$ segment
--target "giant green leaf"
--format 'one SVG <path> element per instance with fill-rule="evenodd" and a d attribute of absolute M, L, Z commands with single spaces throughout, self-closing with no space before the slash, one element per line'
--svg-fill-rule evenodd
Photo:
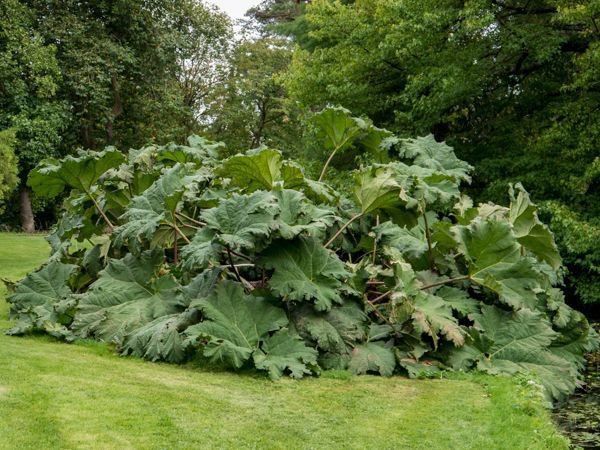
<path fill-rule="evenodd" d="M 412 314 L 413 324 L 418 332 L 427 334 L 434 340 L 434 347 L 437 347 L 438 335 L 442 334 L 457 347 L 461 346 L 465 343 L 464 333 L 459 325 L 457 320 L 453 317 L 451 305 L 438 296 L 421 294 L 416 295 L 412 303 L 414 310 Z"/>
<path fill-rule="evenodd" d="M 349 370 L 356 374 L 365 374 L 369 372 L 373 372 L 378 373 L 384 376 L 391 376 L 396 366 L 396 359 L 393 350 L 388 346 L 380 342 L 370 342 L 356 346 L 353 350 L 349 366 Z"/>
<path fill-rule="evenodd" d="M 321 237 L 325 234 L 326 230 L 334 224 L 336 220 L 336 215 L 332 209 L 323 207 L 318 207 L 313 204 L 300 192 L 288 189 L 274 192 L 274 196 L 277 198 L 280 210 L 277 220 L 278 224 L 278 232 L 281 237 L 285 239 L 292 239 L 300 234 L 304 234 L 316 237 Z"/>
<path fill-rule="evenodd" d="M 28 183 L 37 195 L 48 197 L 53 197 L 59 194 L 67 187 L 89 193 L 92 186 L 105 172 L 112 168 L 119 166 L 125 159 L 124 155 L 116 149 L 108 148 L 100 152 L 89 151 L 81 153 L 78 157 L 68 156 L 60 161 L 53 159 L 47 159 L 41 162 L 39 166 L 30 173 Z"/>
<path fill-rule="evenodd" d="M 362 214 L 365 214 L 379 209 L 396 207 L 403 203 L 401 197 L 402 187 L 398 184 L 392 171 L 384 167 L 370 167 L 354 175 L 355 182 L 354 195 Z"/>
<path fill-rule="evenodd" d="M 271 336 L 266 337 L 263 342 L 260 349 L 254 352 L 253 359 L 256 368 L 267 371 L 271 379 L 277 379 L 281 377 L 286 370 L 290 372 L 290 376 L 294 378 L 302 378 L 303 375 L 311 373 L 310 367 L 316 367 L 318 352 L 310 347 L 307 347 L 300 337 L 292 334 L 286 329 L 281 329 Z"/>
<path fill-rule="evenodd" d="M 185 358 L 186 346 L 185 337 L 180 333 L 186 328 L 194 322 L 195 311 L 188 311 L 178 314 L 171 314 L 160 317 L 147 324 L 142 326 L 124 337 L 120 350 L 122 354 L 127 355 L 129 354 L 154 361 L 163 360 L 169 362 L 181 362 Z"/>
<path fill-rule="evenodd" d="M 130 254 L 119 260 L 112 259 L 101 273 L 99 279 L 92 284 L 89 291 L 81 297 L 73 325 L 73 329 L 83 336 L 93 336 L 105 341 L 120 341 L 124 336 L 162 316 L 177 312 L 177 291 L 178 285 L 170 275 L 159 276 L 158 271 L 163 261 L 162 251 L 147 251 L 136 257 Z"/>
<path fill-rule="evenodd" d="M 167 171 L 147 189 L 140 195 L 133 198 L 122 218 L 126 222 L 115 230 L 115 245 L 121 245 L 127 241 L 133 248 L 141 240 L 151 241 L 157 230 L 161 225 L 171 227 L 171 233 L 175 233 L 173 227 L 177 226 L 178 220 L 175 215 L 180 206 L 180 202 L 185 189 L 189 189 L 192 184 L 198 179 L 194 176 L 189 175 L 189 171 L 183 166 L 178 164 Z"/>
<path fill-rule="evenodd" d="M 257 247 L 257 242 L 268 237 L 277 226 L 275 217 L 279 210 L 276 198 L 270 193 L 262 191 L 257 191 L 248 195 L 234 194 L 229 198 L 220 202 L 218 206 L 201 212 L 201 219 L 206 222 L 206 226 L 216 232 L 215 241 L 232 249 L 253 249 Z"/>
<path fill-rule="evenodd" d="M 388 169 L 397 183 L 402 188 L 402 197 L 405 201 L 408 208 L 413 208 L 421 204 L 432 205 L 439 205 L 444 207 L 448 207 L 454 204 L 454 202 L 460 198 L 459 183 L 459 179 L 453 176 L 438 170 L 414 165 L 408 165 L 401 162 L 395 162 L 387 165 Z"/>
<path fill-rule="evenodd" d="M 435 349 L 438 345 L 438 335 L 443 335 L 456 346 L 464 345 L 464 332 L 452 314 L 452 305 L 442 298 L 422 290 L 422 284 L 410 264 L 400 261 L 394 261 L 394 273 L 396 285 L 392 290 L 390 297 L 396 311 L 391 317 L 394 322 L 401 323 L 410 320 L 417 333 L 426 333 L 433 341 Z"/>
<path fill-rule="evenodd" d="M 71 334 L 67 328 L 71 321 L 74 307 L 76 303 L 68 282 L 76 266 L 55 261 L 51 261 L 40 270 L 28 274 L 26 278 L 17 284 L 15 292 L 6 299 L 11 306 L 11 317 L 17 320 L 16 326 L 9 330 L 8 334 L 18 335 L 35 330 L 42 330 L 58 337 L 71 338 Z"/>
<path fill-rule="evenodd" d="M 457 368 L 467 369 L 474 364 L 480 370 L 492 373 L 532 373 L 539 377 L 552 398 L 559 399 L 573 391 L 578 384 L 576 368 L 568 361 L 553 353 L 550 348 L 558 335 L 541 313 L 525 309 L 512 312 L 505 312 L 493 306 L 484 306 L 481 313 L 470 316 L 475 320 L 475 327 L 470 332 L 472 340 L 461 349 L 455 349 L 450 362 Z"/>
<path fill-rule="evenodd" d="M 509 192 L 511 199 L 509 215 L 510 222 L 512 223 L 515 236 L 520 244 L 540 259 L 548 263 L 555 271 L 561 266 L 561 258 L 557 248 L 552 234 L 548 227 L 539 220 L 536 207 L 531 201 L 527 192 L 519 182 L 513 187 L 512 185 Z M 515 198 L 515 189 L 518 193 Z"/>
<path fill-rule="evenodd" d="M 178 163 L 187 163 L 192 162 L 204 164 L 210 163 L 217 158 L 219 154 L 219 150 L 223 148 L 225 144 L 221 142 L 214 142 L 202 137 L 193 135 L 188 138 L 188 146 L 181 145 L 169 144 L 159 149 L 157 156 L 158 161 L 172 161 Z"/>
<path fill-rule="evenodd" d="M 413 159 L 413 164 L 424 168 L 433 169 L 446 175 L 452 176 L 460 180 L 466 181 L 470 181 L 469 173 L 474 169 L 468 163 L 457 158 L 452 148 L 443 142 L 437 142 L 432 134 L 423 137 L 419 137 L 414 139 L 406 139 L 402 141 L 402 145 L 400 149 L 400 156 Z"/>
<path fill-rule="evenodd" d="M 390 246 L 396 248 L 404 255 L 414 258 L 418 258 L 428 252 L 428 246 L 424 231 L 419 225 L 410 229 L 396 225 L 389 220 L 376 227 L 373 230 L 378 240 L 385 246 Z"/>
<path fill-rule="evenodd" d="M 234 368 L 240 368 L 252 355 L 258 349 L 260 340 L 266 337 L 267 333 L 277 330 L 287 325 L 288 320 L 283 310 L 270 304 L 264 299 L 246 295 L 241 284 L 225 281 L 217 287 L 215 293 L 204 300 L 192 304 L 201 310 L 206 320 L 187 329 L 186 333 L 190 342 L 196 344 L 204 340 L 204 355 L 217 362 L 222 362 Z"/>
<path fill-rule="evenodd" d="M 539 273 L 534 270 L 535 264 L 530 258 L 522 257 L 520 253 L 520 247 L 513 233 L 510 224 L 496 220 L 486 220 L 477 217 L 469 226 L 457 225 L 452 230 L 457 241 L 459 250 L 464 256 L 467 262 L 469 271 L 468 278 L 473 281 L 497 293 L 502 301 L 516 309 L 525 306 L 534 309 L 537 302 L 536 290 L 539 286 Z"/>
<path fill-rule="evenodd" d="M 263 150 L 255 154 L 247 155 L 236 155 L 224 161 L 221 166 L 216 172 L 216 175 L 225 177 L 231 179 L 231 183 L 235 186 L 240 187 L 249 192 L 261 189 L 267 191 L 271 190 L 276 182 L 281 180 L 281 153 L 275 150 Z"/>
<path fill-rule="evenodd" d="M 197 303 L 201 299 L 207 297 L 212 293 L 219 278 L 220 269 L 209 269 L 194 277 L 190 283 L 182 288 L 176 299 L 177 306 L 188 307 L 184 312 L 162 316 L 126 335 L 120 347 L 121 354 L 130 354 L 154 361 L 161 360 L 172 362 L 180 362 L 185 359 L 189 345 L 183 332 L 187 328 L 200 320 L 200 314 L 197 308 L 189 304 L 193 302 Z"/>
<path fill-rule="evenodd" d="M 319 312 L 308 306 L 304 306 L 295 310 L 292 315 L 293 322 L 297 330 L 306 338 L 314 341 L 319 348 L 326 352 L 333 353 L 349 353 L 348 348 L 358 342 L 363 341 L 366 337 L 366 330 L 367 316 L 359 306 L 352 302 L 346 302 L 342 305 L 332 307 L 328 312 Z"/>
<path fill-rule="evenodd" d="M 315 124 L 323 136 L 325 148 L 330 151 L 341 151 L 348 147 L 360 136 L 361 132 L 365 129 L 367 124 L 360 119 L 352 117 L 350 111 L 344 108 L 338 107 L 329 107 L 314 115 L 313 119 Z"/>
<path fill-rule="evenodd" d="M 182 264 L 187 270 L 202 269 L 218 263 L 220 253 L 224 248 L 214 240 L 216 232 L 210 229 L 204 228 L 197 232 L 191 242 L 182 249 L 181 254 Z"/>
<path fill-rule="evenodd" d="M 300 237 L 292 241 L 278 241 L 273 243 L 263 256 L 262 261 L 266 267 L 274 269 L 274 273 L 269 282 L 269 286 L 277 295 L 292 301 L 314 301 L 317 310 L 329 310 L 334 303 L 342 303 L 339 291 L 342 285 L 341 280 L 349 275 L 343 264 L 334 252 L 327 250 L 316 238 Z"/>

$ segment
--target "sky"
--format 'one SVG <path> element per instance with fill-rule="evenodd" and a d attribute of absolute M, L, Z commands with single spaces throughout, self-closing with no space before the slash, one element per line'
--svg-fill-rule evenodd
<path fill-rule="evenodd" d="M 208 0 L 207 3 L 211 3 L 217 6 L 228 14 L 234 19 L 238 19 L 243 18 L 246 11 L 253 6 L 258 5 L 261 1 L 259 0 Z"/>

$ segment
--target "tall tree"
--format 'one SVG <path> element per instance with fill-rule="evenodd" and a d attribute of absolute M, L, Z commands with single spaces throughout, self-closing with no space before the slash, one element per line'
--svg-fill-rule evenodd
<path fill-rule="evenodd" d="M 0 130 L 11 128 L 16 133 L 14 142 L 10 145 L 15 149 L 19 162 L 18 172 L 20 181 L 19 206 L 23 230 L 30 232 L 35 229 L 34 219 L 31 205 L 30 192 L 25 183 L 28 173 L 42 157 L 60 155 L 61 133 L 68 119 L 66 104 L 60 101 L 57 92 L 61 77 L 60 71 L 56 58 L 56 47 L 44 41 L 43 36 L 36 31 L 33 11 L 17 0 L 7 0 L 0 3 Z M 4 148 L 12 140 L 4 134 Z M 4 159 L 1 164 L 9 164 L 9 159 Z"/>
<path fill-rule="evenodd" d="M 295 54 L 286 83 L 291 96 L 307 107 L 336 103 L 373 118 L 376 124 L 390 128 L 405 136 L 432 132 L 439 139 L 446 139 L 454 145 L 458 154 L 476 166 L 471 192 L 479 199 L 502 201 L 508 182 L 521 181 L 537 200 L 559 200 L 575 211 L 579 219 L 597 227 L 600 214 L 600 174 L 598 162 L 600 143 L 600 6 L 599 0 L 473 0 L 468 2 L 429 0 L 414 2 L 398 0 L 360 0 L 349 2 L 313 0 L 302 19 L 306 25 L 296 42 L 302 47 Z M 598 270 L 584 274 L 590 279 L 598 279 Z M 568 252 L 567 245 L 561 242 L 563 251 Z"/>
<path fill-rule="evenodd" d="M 265 145 L 278 148 L 290 148 L 298 139 L 297 123 L 289 117 L 297 113 L 295 108 L 287 102 L 287 92 L 278 77 L 287 68 L 291 57 L 290 44 L 285 40 L 265 37 L 259 39 L 244 41 L 238 44 L 232 53 L 228 63 L 229 72 L 226 80 L 213 90 L 211 96 L 207 99 L 208 113 L 212 120 L 207 130 L 217 138 L 226 142 L 234 152 Z"/>

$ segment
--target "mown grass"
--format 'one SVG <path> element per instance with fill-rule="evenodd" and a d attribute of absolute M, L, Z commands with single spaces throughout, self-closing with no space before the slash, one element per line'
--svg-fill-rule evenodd
<path fill-rule="evenodd" d="M 1 334 L 0 339 L 0 448 L 15 449 L 89 448 L 93 449 L 160 448 L 302 448 L 509 449 L 568 448 L 566 440 L 556 432 L 540 402 L 529 398 L 527 391 L 517 387 L 514 380 L 473 375 L 433 380 L 410 380 L 399 377 L 350 377 L 332 374 L 300 381 L 284 380 L 272 382 L 260 376 L 209 372 L 190 366 L 180 367 L 115 356 L 109 346 L 91 342 L 68 345 L 43 337 L 15 338 Z M 0 233 L 0 276 L 16 280 L 45 260 L 47 248 L 41 237 Z M 0 330 L 8 327 L 6 303 L 0 298 Z"/>

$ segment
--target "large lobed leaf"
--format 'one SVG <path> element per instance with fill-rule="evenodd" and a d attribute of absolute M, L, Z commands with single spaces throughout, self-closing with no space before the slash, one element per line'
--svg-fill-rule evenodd
<path fill-rule="evenodd" d="M 325 248 L 317 239 L 308 237 L 299 237 L 292 241 L 275 241 L 263 255 L 262 262 L 268 268 L 274 269 L 274 273 L 269 282 L 269 286 L 276 294 L 285 299 L 293 301 L 314 301 L 315 308 L 320 311 L 330 310 L 334 303 L 342 304 L 342 299 L 340 295 L 341 281 L 349 275 L 342 262 L 335 253 Z"/>
<path fill-rule="evenodd" d="M 82 152 L 78 157 L 68 156 L 60 161 L 49 159 L 42 161 L 39 166 L 30 173 L 28 183 L 37 195 L 48 197 L 53 197 L 59 194 L 67 187 L 88 193 L 96 181 L 108 170 L 119 166 L 125 159 L 124 155 L 115 148 L 108 148 L 100 152 Z"/>
<path fill-rule="evenodd" d="M 550 397 L 556 399 L 562 398 L 572 392 L 579 384 L 577 370 L 569 361 L 551 351 L 551 347 L 558 335 L 541 313 L 525 309 L 512 312 L 505 312 L 493 306 L 483 306 L 481 314 L 472 314 L 476 324 L 470 333 L 472 341 L 460 349 L 454 351 L 451 361 L 455 368 L 467 369 L 474 365 L 480 370 L 492 373 L 532 373 L 541 379 Z"/>
<path fill-rule="evenodd" d="M 559 269 L 562 262 L 552 234 L 546 225 L 541 222 L 537 215 L 537 208 L 531 201 L 528 194 L 520 183 L 511 186 L 509 192 L 511 199 L 509 214 L 509 219 L 513 226 L 514 233 L 519 243 L 541 260 L 546 262 L 555 270 Z M 515 198 L 515 190 L 518 192 Z"/>
<path fill-rule="evenodd" d="M 257 191 L 249 195 L 234 194 L 229 198 L 220 202 L 218 206 L 202 212 L 201 219 L 206 222 L 207 228 L 215 232 L 215 241 L 234 250 L 249 249 L 255 249 L 259 240 L 267 238 L 277 226 L 275 216 L 280 211 L 276 199 L 270 192 Z"/>
<path fill-rule="evenodd" d="M 80 336 L 94 336 L 100 340 L 120 342 L 128 334 L 160 317 L 177 312 L 177 295 L 178 285 L 170 275 L 158 276 L 158 270 L 164 259 L 161 251 L 146 251 L 138 257 L 130 254 L 119 260 L 110 260 L 106 268 L 100 273 L 100 277 L 91 286 L 89 291 L 81 297 L 73 324 L 73 328 Z"/>
<path fill-rule="evenodd" d="M 476 218 L 469 226 L 458 225 L 453 227 L 452 231 L 458 245 L 458 249 L 465 258 L 468 266 L 469 279 L 497 293 L 501 301 L 516 309 L 523 307 L 534 309 L 538 300 L 536 293 L 540 286 L 540 275 L 535 269 L 535 261 L 520 255 L 520 246 L 513 233 L 510 224 L 493 219 Z"/>
<path fill-rule="evenodd" d="M 7 298 L 7 302 L 11 305 L 11 317 L 17 320 L 17 325 L 9 330 L 7 334 L 18 335 L 37 330 L 43 331 L 60 338 L 72 339 L 72 334 L 67 327 L 71 323 L 73 312 L 76 302 L 68 282 L 77 267 L 72 265 L 53 260 L 39 270 L 30 274 L 16 286 L 14 293 Z"/>

